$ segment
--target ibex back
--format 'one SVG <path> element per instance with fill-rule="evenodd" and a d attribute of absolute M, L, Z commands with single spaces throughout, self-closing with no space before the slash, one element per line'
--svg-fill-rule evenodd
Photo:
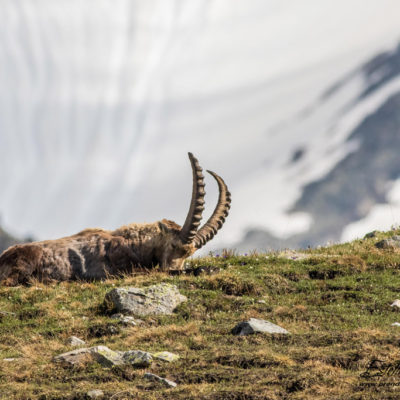
<path fill-rule="evenodd" d="M 219 189 L 218 203 L 213 213 L 206 223 L 198 230 L 204 208 L 204 176 L 196 158 L 189 152 L 193 175 L 193 186 L 191 204 L 183 227 L 166 219 L 150 224 L 130 224 L 111 231 L 100 229 L 87 229 L 72 236 L 59 239 L 12 246 L 0 255 L 0 282 L 5 285 L 27 284 L 33 279 L 45 282 L 79 279 L 87 280 L 102 279 L 107 277 L 131 272 L 136 268 L 151 268 L 158 265 L 163 269 L 181 269 L 185 259 L 212 239 L 223 224 L 230 208 L 230 194 L 224 181 L 212 171 L 207 171 L 216 179 Z"/>

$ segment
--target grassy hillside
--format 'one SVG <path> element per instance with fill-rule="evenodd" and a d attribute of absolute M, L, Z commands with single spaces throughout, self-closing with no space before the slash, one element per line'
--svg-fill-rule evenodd
<path fill-rule="evenodd" d="M 302 252 L 302 258 L 291 252 L 234 256 L 230 254 L 191 260 L 192 267 L 211 266 L 218 268 L 213 274 L 169 275 L 158 271 L 97 283 L 71 282 L 47 286 L 39 284 L 30 287 L 0 288 L 0 399 L 85 399 L 88 390 L 101 389 L 107 399 L 198 399 L 221 400 L 282 399 L 394 399 L 400 397 L 400 327 L 390 325 L 400 319 L 400 314 L 389 305 L 400 296 L 400 250 L 379 249 L 374 246 L 377 241 L 400 232 L 390 231 L 365 240 Z M 174 283 L 189 300 L 181 305 L 172 316 L 142 317 L 143 323 L 135 327 L 123 327 L 104 313 L 103 301 L 105 293 L 115 286 L 145 286 L 160 282 Z M 155 362 L 145 370 L 128 367 L 108 369 L 94 363 L 72 367 L 55 364 L 51 359 L 58 354 L 72 349 L 64 343 L 73 334 L 87 341 L 88 346 L 105 345 L 114 350 L 140 349 L 153 352 L 166 350 L 180 355 L 180 360 L 170 364 Z M 251 317 L 266 319 L 290 331 L 291 336 L 260 334 L 238 337 L 229 332 L 237 323 Z M 142 377 L 146 371 L 174 380 L 179 385 L 174 389 L 155 388 Z M 361 376 L 373 359 L 379 359 L 378 367 Z"/>

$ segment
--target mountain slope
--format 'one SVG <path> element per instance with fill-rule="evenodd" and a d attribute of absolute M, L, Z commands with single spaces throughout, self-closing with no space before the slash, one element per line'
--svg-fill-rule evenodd
<path fill-rule="evenodd" d="M 398 155 L 400 144 L 400 45 L 392 51 L 383 53 L 375 57 L 337 83 L 320 98 L 320 103 L 315 105 L 311 113 L 317 115 L 327 102 L 332 102 L 356 80 L 362 78 L 364 84 L 359 92 L 350 102 L 342 104 L 342 108 L 332 127 L 332 132 L 339 131 L 341 126 L 345 126 L 350 133 L 346 139 L 349 151 L 329 172 L 320 178 L 304 186 L 301 195 L 292 208 L 292 212 L 306 212 L 311 218 L 310 228 L 300 234 L 278 239 L 260 230 L 251 230 L 236 247 L 242 249 L 251 247 L 252 243 L 258 248 L 263 245 L 268 248 L 272 243 L 280 246 L 298 246 L 303 247 L 340 240 L 347 226 L 355 221 L 360 221 L 371 213 L 377 204 L 390 203 L 389 194 L 395 183 L 400 177 L 400 163 Z M 300 155 L 292 162 L 300 169 L 304 155 Z M 398 222 L 400 215 L 395 215 L 391 209 L 392 225 Z"/>

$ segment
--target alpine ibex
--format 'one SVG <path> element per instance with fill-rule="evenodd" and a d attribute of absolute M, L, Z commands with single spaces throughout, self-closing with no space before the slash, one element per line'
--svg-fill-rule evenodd
<path fill-rule="evenodd" d="M 163 269 L 181 269 L 185 259 L 212 239 L 223 224 L 228 213 L 231 201 L 230 194 L 222 178 L 211 171 L 207 171 L 216 179 L 219 189 L 218 203 L 212 215 L 202 227 L 198 229 L 204 208 L 205 186 L 201 167 L 195 157 L 189 153 L 193 174 L 193 187 L 190 208 L 183 227 L 167 219 L 149 224 L 130 224 L 111 231 L 100 229 L 86 229 L 75 235 L 55 240 L 50 240 L 12 246 L 0 255 L 0 283 L 8 285 L 28 284 L 32 278 L 44 282 L 78 279 L 88 280 L 103 279 L 109 276 L 132 272 L 136 268 L 150 268 L 158 265 Z"/>

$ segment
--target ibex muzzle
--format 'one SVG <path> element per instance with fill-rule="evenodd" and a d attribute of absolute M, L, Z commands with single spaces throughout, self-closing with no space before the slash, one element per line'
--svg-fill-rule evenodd
<path fill-rule="evenodd" d="M 43 282 L 59 281 L 75 279 L 92 280 L 131 272 L 136 268 L 151 268 L 157 265 L 164 269 L 181 269 L 185 259 L 212 239 L 223 224 L 228 213 L 231 201 L 230 194 L 224 181 L 212 171 L 208 171 L 217 181 L 219 189 L 218 203 L 213 213 L 206 223 L 198 230 L 204 208 L 204 176 L 196 158 L 189 152 L 193 175 L 193 187 L 191 203 L 187 217 L 182 228 L 174 222 L 165 219 L 151 224 L 129 224 L 113 231 L 98 229 L 87 229 L 75 235 L 59 239 L 12 246 L 0 255 L 0 283 L 8 285 L 28 284 L 33 278 Z"/>

